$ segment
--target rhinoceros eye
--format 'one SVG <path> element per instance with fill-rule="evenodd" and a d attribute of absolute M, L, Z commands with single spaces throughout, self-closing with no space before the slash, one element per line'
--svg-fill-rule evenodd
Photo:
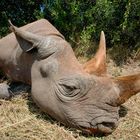
<path fill-rule="evenodd" d="M 77 95 L 80 91 L 80 88 L 77 87 L 72 85 L 61 84 L 62 92 L 62 94 L 68 97 L 73 97 Z"/>
<path fill-rule="evenodd" d="M 67 83 L 59 83 L 60 88 L 62 96 L 63 95 L 69 97 L 73 97 L 77 95 L 80 91 L 80 88 L 78 86 L 74 85 L 72 84 L 74 83 L 70 83 L 70 84 L 66 82 Z"/>
<path fill-rule="evenodd" d="M 68 99 L 66 100 L 76 99 L 76 100 L 86 95 L 91 86 L 90 81 L 89 79 L 84 77 L 83 75 L 78 75 L 79 74 L 75 75 L 71 75 L 66 77 L 64 77 L 60 79 L 59 80 L 57 83 L 57 91 L 62 94 L 57 95 L 62 99 L 63 98 L 67 99 L 66 98 Z"/>

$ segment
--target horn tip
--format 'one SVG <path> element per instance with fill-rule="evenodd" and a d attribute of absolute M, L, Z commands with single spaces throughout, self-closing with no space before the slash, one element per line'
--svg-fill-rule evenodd
<path fill-rule="evenodd" d="M 102 29 L 101 33 L 104 34 L 104 31 Z"/>
<path fill-rule="evenodd" d="M 101 36 L 105 36 L 104 31 L 101 31 Z"/>
<path fill-rule="evenodd" d="M 101 31 L 100 40 L 99 47 L 102 47 L 106 48 L 106 41 L 104 31 Z"/>

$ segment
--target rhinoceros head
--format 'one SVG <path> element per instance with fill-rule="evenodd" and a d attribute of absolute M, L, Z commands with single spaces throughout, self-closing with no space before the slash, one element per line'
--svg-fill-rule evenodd
<path fill-rule="evenodd" d="M 69 126 L 75 127 L 83 130 L 90 133 L 111 133 L 117 127 L 119 118 L 119 107 L 127 100 L 133 95 L 137 94 L 140 90 L 140 74 L 122 77 L 115 78 L 107 76 L 106 69 L 106 46 L 104 33 L 102 31 L 101 34 L 99 48 L 94 58 L 93 58 L 84 64 L 80 64 L 76 58 L 70 45 L 66 42 L 61 34 L 54 34 L 46 36 L 40 36 L 20 29 L 12 25 L 11 24 L 11 28 L 18 37 L 30 44 L 22 48 L 23 52 L 33 57 L 34 61 L 31 67 L 31 76 L 32 96 L 34 100 L 42 110 L 46 112 L 61 122 Z"/>

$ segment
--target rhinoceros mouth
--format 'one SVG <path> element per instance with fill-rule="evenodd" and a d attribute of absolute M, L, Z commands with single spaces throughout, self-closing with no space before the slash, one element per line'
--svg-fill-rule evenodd
<path fill-rule="evenodd" d="M 84 133 L 89 134 L 104 135 L 108 135 L 112 133 L 117 127 L 114 123 L 110 122 L 104 122 L 102 123 L 95 125 L 97 126 L 91 127 L 86 127 L 80 126 L 80 128 Z"/>
<path fill-rule="evenodd" d="M 99 135 L 108 135 L 112 133 L 117 128 L 118 124 L 118 118 L 114 119 L 116 118 L 112 119 L 111 118 L 109 122 L 109 117 L 107 122 L 107 120 L 105 121 L 106 120 L 102 121 L 97 122 L 99 123 L 93 124 L 93 123 L 88 126 L 80 125 L 79 127 L 83 133 L 88 134 L 93 134 L 96 135 L 94 134 Z M 95 120 L 94 120 L 95 122 L 97 121 Z"/>

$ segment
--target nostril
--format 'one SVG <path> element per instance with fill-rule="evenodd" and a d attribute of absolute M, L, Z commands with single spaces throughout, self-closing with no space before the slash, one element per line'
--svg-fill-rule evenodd
<path fill-rule="evenodd" d="M 103 126 L 108 127 L 112 129 L 115 129 L 116 127 L 115 123 L 111 122 L 103 122 L 102 125 L 105 125 Z"/>

